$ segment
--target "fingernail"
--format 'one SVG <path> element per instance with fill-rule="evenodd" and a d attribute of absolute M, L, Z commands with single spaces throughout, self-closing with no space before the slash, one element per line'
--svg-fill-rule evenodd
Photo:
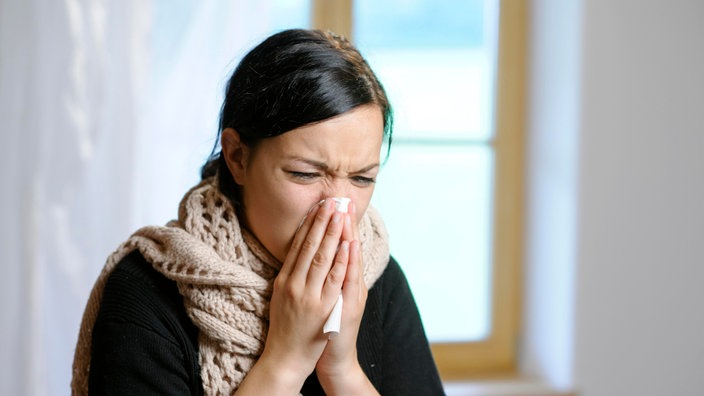
<path fill-rule="evenodd" d="M 335 224 L 339 222 L 340 221 L 341 213 L 337 211 L 336 211 L 333 216 L 332 218 L 332 222 Z"/>

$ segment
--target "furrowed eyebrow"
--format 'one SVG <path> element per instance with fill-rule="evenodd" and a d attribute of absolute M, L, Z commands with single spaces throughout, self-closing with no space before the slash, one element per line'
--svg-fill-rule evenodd
<path fill-rule="evenodd" d="M 355 172 L 351 172 L 354 174 L 358 174 L 365 173 L 379 167 L 379 163 L 373 163 L 375 164 L 371 164 Z"/>
<path fill-rule="evenodd" d="M 302 162 L 312 166 L 322 171 L 326 171 L 330 168 L 326 163 L 307 158 L 299 157 L 291 157 L 290 160 Z M 356 171 L 349 173 L 354 174 L 359 174 L 367 172 L 373 170 L 381 165 L 378 163 L 374 163 L 366 166 Z"/>
<path fill-rule="evenodd" d="M 296 161 L 305 163 L 314 167 L 320 170 L 327 170 L 329 167 L 326 163 L 306 158 L 300 157 L 292 157 L 289 159 Z"/>

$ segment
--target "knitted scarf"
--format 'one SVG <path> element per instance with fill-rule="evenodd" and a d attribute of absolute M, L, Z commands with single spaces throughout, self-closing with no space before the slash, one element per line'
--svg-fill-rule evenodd
<path fill-rule="evenodd" d="M 249 232 L 241 228 L 233 206 L 217 187 L 216 179 L 211 177 L 202 181 L 188 192 L 181 201 L 177 220 L 172 220 L 165 226 L 150 226 L 139 229 L 110 255 L 91 292 L 83 317 L 73 363 L 72 394 L 87 395 L 93 327 L 99 310 L 103 290 L 108 277 L 117 264 L 132 251 L 138 250 L 155 269 L 171 280 L 176 282 L 188 315 L 199 330 L 199 355 L 202 382 L 206 395 L 232 395 L 263 351 L 268 329 L 268 311 L 273 282 L 281 265 Z M 359 227 L 364 265 L 363 276 L 368 289 L 379 278 L 389 260 L 388 240 L 382 220 L 371 206 L 360 221 Z"/>

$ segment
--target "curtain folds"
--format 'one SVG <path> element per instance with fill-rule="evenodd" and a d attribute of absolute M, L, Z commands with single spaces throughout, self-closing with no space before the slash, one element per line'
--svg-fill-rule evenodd
<path fill-rule="evenodd" d="M 131 0 L 119 1 L 97 0 L 0 0 L 0 210 L 0 250 L 3 259 L 0 280 L 0 395 L 68 395 L 72 358 L 81 317 L 90 289 L 108 254 L 138 226 L 163 222 L 175 217 L 180 196 L 198 179 L 198 168 L 212 147 L 225 79 L 235 64 L 237 56 L 271 30 L 269 2 Z"/>
<path fill-rule="evenodd" d="M 35 1 L 3 1 L 0 5 L 0 116 L 3 200 L 1 233 L 4 276 L 0 278 L 3 319 L 0 349 L 9 352 L 1 354 L 0 394 L 67 394 L 70 363 L 83 304 L 100 262 L 131 229 L 131 196 L 135 184 L 132 179 L 136 123 L 136 95 L 144 81 L 146 49 L 151 10 L 148 2 L 132 1 L 117 2 L 72 0 L 51 2 Z"/>

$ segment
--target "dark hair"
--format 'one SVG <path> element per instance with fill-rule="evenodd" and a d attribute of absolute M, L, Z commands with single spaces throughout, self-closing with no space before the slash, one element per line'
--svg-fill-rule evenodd
<path fill-rule="evenodd" d="M 217 175 L 220 188 L 234 202 L 239 202 L 239 190 L 228 169 L 219 146 L 219 136 L 225 128 L 234 128 L 238 133 L 243 143 L 252 148 L 261 140 L 279 135 L 305 125 L 325 120 L 347 112 L 361 105 L 376 104 L 382 112 L 384 121 L 384 135 L 387 140 L 387 151 L 390 147 L 392 132 L 392 110 L 383 87 L 359 51 L 345 38 L 330 32 L 315 30 L 292 29 L 282 31 L 271 36 L 253 49 L 242 59 L 228 82 L 221 111 L 218 135 L 212 153 L 201 170 L 201 178 Z"/>

